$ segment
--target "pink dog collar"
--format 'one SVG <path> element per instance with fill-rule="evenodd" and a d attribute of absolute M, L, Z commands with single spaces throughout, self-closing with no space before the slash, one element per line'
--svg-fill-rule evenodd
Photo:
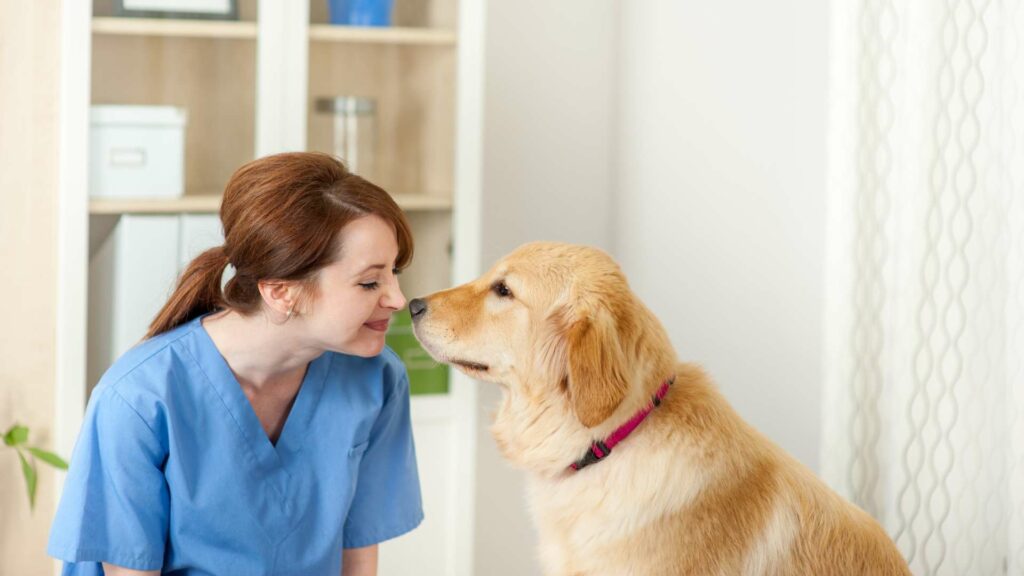
<path fill-rule="evenodd" d="M 593 443 L 583 458 L 568 466 L 572 470 L 577 471 L 604 458 L 610 454 L 615 445 L 623 440 L 645 419 L 654 408 L 658 407 L 675 379 L 675 374 L 663 382 L 649 404 L 639 411 L 628 421 L 617 429 L 604 441 L 597 441 Z"/>

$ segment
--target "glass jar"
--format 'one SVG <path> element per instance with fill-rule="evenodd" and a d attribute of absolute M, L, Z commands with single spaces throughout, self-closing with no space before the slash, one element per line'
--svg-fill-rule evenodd
<path fill-rule="evenodd" d="M 336 96 L 316 99 L 316 113 L 329 119 L 333 154 L 341 159 L 349 170 L 372 182 L 377 181 L 376 166 L 377 110 L 375 99 L 355 96 Z"/>

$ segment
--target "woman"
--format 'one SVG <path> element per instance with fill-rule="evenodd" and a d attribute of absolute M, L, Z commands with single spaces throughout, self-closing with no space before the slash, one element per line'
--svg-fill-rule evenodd
<path fill-rule="evenodd" d="M 203 253 L 189 265 L 143 341 L 112 365 L 92 394 L 51 533 L 47 552 L 66 561 L 64 574 L 287 574 L 376 575 L 377 543 L 414 529 L 423 518 L 410 422 L 407 373 L 398 358 L 384 345 L 389 316 L 406 305 L 395 275 L 411 261 L 413 246 L 409 225 L 399 207 L 382 189 L 349 172 L 330 155 L 290 152 L 260 159 L 241 167 L 227 184 L 221 209 L 226 244 Z M 221 290 L 222 276 L 229 264 L 235 273 Z"/>

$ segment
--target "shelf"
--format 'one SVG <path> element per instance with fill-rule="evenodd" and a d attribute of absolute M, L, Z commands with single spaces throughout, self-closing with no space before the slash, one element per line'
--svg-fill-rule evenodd
<path fill-rule="evenodd" d="M 223 39 L 257 39 L 257 23 L 249 21 L 215 21 L 180 19 L 160 19 L 113 17 L 97 17 L 92 20 L 92 33 L 107 35 L 142 36 L 185 37 Z"/>
<path fill-rule="evenodd" d="M 258 35 L 257 23 L 250 21 L 216 21 L 180 19 L 164 19 L 113 17 L 95 17 L 92 21 L 92 33 L 106 35 L 184 37 L 224 39 L 256 39 Z M 456 46 L 456 33 L 450 30 L 408 27 L 362 27 L 315 24 L 309 27 L 310 40 L 324 42 Z"/>
<path fill-rule="evenodd" d="M 443 211 L 452 209 L 452 201 L 450 197 L 433 196 L 422 194 L 393 194 L 392 196 L 403 210 L 410 211 Z"/>
<path fill-rule="evenodd" d="M 148 214 L 197 213 L 219 213 L 221 199 L 219 195 L 193 195 L 167 199 L 90 199 L 89 208 L 90 215 Z M 451 198 L 418 194 L 392 195 L 397 202 L 405 211 L 444 211 L 452 209 Z"/>
<path fill-rule="evenodd" d="M 219 195 L 194 195 L 175 198 L 159 199 L 148 199 L 144 198 L 134 199 L 90 199 L 89 208 L 90 214 L 97 215 L 113 215 L 127 213 L 162 214 L 182 212 L 193 213 L 214 213 L 219 211 L 221 199 Z"/>
<path fill-rule="evenodd" d="M 347 43 L 362 43 L 412 45 L 456 46 L 456 35 L 454 31 L 439 29 L 403 27 L 361 27 L 315 24 L 309 27 L 309 36 L 312 41 Z"/>

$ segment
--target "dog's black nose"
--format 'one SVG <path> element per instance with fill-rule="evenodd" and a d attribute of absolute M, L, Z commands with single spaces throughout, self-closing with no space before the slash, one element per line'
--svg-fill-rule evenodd
<path fill-rule="evenodd" d="M 427 309 L 427 305 L 425 300 L 417 298 L 410 301 L 409 306 L 411 316 L 414 321 L 419 320 L 426 311 Z"/>

